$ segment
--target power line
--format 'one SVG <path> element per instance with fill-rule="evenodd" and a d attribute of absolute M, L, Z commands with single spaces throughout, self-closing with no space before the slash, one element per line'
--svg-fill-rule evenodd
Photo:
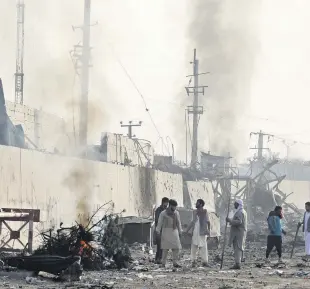
<path fill-rule="evenodd" d="M 162 137 L 156 124 L 150 112 L 144 97 L 143 95 L 133 80 L 129 73 L 120 60 L 116 55 L 116 58 L 119 64 L 134 87 L 136 91 L 137 91 L 140 96 L 142 100 L 146 111 L 149 116 L 150 119 L 155 129 L 156 130 L 159 137 L 163 143 L 166 148 L 167 152 L 169 152 L 169 150 L 167 146 L 163 141 Z"/>
<path fill-rule="evenodd" d="M 283 141 L 287 141 L 291 142 L 295 144 L 300 144 L 310 146 L 310 143 L 302 142 L 303 141 L 298 141 L 290 139 L 284 138 L 279 136 L 275 136 L 276 139 Z"/>

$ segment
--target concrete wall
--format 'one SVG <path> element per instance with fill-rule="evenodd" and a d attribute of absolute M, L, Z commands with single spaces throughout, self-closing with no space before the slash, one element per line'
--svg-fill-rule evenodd
<path fill-rule="evenodd" d="M 214 195 L 212 187 L 211 182 L 199 181 L 195 182 L 191 181 L 186 182 L 190 199 L 191 203 L 191 208 L 195 208 L 196 203 L 197 199 L 203 199 L 205 202 L 205 208 L 210 212 L 215 212 L 215 208 Z"/>
<path fill-rule="evenodd" d="M 42 223 L 35 228 L 48 228 L 53 225 L 58 226 L 60 222 L 70 225 L 76 220 L 83 219 L 99 206 L 110 201 L 114 202 L 114 212 L 120 212 L 125 209 L 124 216 L 140 216 L 149 217 L 152 213 L 152 205 L 160 203 L 161 198 L 165 196 L 176 199 L 181 207 L 183 203 L 183 187 L 182 176 L 177 174 L 171 174 L 140 167 L 130 167 L 112 164 L 46 154 L 30 150 L 23 150 L 12 147 L 0 146 L 0 207 L 27 208 L 40 209 Z"/>
<path fill-rule="evenodd" d="M 211 229 L 210 236 L 213 237 L 220 236 L 220 222 L 218 217 L 215 213 L 215 202 L 214 195 L 212 187 L 211 182 L 207 181 L 196 181 L 198 182 L 190 181 L 186 181 L 186 185 L 189 199 L 189 204 L 188 208 L 195 209 L 197 199 L 203 199 L 205 202 L 205 207 L 208 211 L 211 224 Z M 192 211 L 187 211 L 183 213 L 183 221 L 187 226 L 191 222 L 192 218 Z"/>
<path fill-rule="evenodd" d="M 7 113 L 14 125 L 21 124 L 24 130 L 26 137 L 26 143 L 28 143 L 28 147 L 33 148 L 32 144 L 27 140 L 30 139 L 40 150 L 53 153 L 57 151 L 57 152 L 68 155 L 74 154 L 74 147 L 76 146 L 76 142 L 73 130 L 69 123 L 66 123 L 64 119 L 37 109 L 31 108 L 27 106 L 18 104 L 6 100 Z M 154 156 L 154 152 L 153 148 L 149 142 L 142 140 L 134 140 L 119 134 L 107 133 L 103 133 L 102 137 L 106 136 L 107 144 L 104 156 L 99 156 L 104 158 L 104 161 L 111 163 L 124 163 L 126 154 L 129 161 L 130 159 L 132 165 L 147 166 L 148 162 L 153 165 Z"/>
<path fill-rule="evenodd" d="M 118 134 L 108 133 L 102 133 L 102 139 L 105 146 L 105 156 L 104 161 L 111 163 L 125 163 L 126 156 L 130 161 L 131 165 L 147 166 L 148 163 L 153 164 L 154 160 L 154 150 L 150 143 L 146 141 L 142 140 L 134 139 L 130 139 L 129 137 Z"/>
<path fill-rule="evenodd" d="M 54 115 L 46 113 L 41 110 L 36 109 L 26 106 L 7 101 L 6 102 L 7 113 L 14 125 L 21 124 L 23 127 L 25 134 L 39 149 L 44 150 L 48 152 L 54 152 L 55 147 L 60 153 L 66 153 L 68 149 L 74 145 L 74 140 L 73 129 L 69 127 L 63 119 Z"/>
<path fill-rule="evenodd" d="M 286 180 L 282 181 L 279 187 L 284 193 L 288 195 L 292 192 L 294 193 L 288 197 L 287 200 L 288 203 L 294 203 L 298 208 L 303 209 L 304 207 L 305 202 L 306 202 L 310 201 L 310 182 L 306 181 L 297 181 Z"/>

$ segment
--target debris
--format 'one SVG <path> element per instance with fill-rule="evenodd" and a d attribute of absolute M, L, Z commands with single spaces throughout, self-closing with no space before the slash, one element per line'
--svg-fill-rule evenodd
<path fill-rule="evenodd" d="M 31 256 L 20 256 L 6 257 L 5 262 L 10 266 L 15 267 L 21 270 L 25 270 L 33 272 L 37 274 L 42 271 L 55 275 L 57 275 L 64 279 L 68 279 L 78 281 L 82 273 L 82 269 L 80 263 L 81 258 L 78 256 L 66 257 L 43 255 L 40 256 L 34 255 Z M 32 279 L 27 278 L 31 281 Z"/>
<path fill-rule="evenodd" d="M 223 284 L 219 286 L 219 289 L 232 289 L 233 287 L 229 285 L 225 284 Z"/>
<path fill-rule="evenodd" d="M 148 270 L 148 268 L 147 267 L 138 265 L 138 266 L 133 267 L 132 269 L 136 271 L 147 272 Z"/>
<path fill-rule="evenodd" d="M 81 257 L 81 263 L 86 270 L 94 270 L 111 269 L 115 268 L 119 269 L 124 268 L 128 268 L 129 264 L 132 260 L 130 251 L 128 245 L 122 240 L 118 223 L 118 215 L 110 214 L 106 214 L 96 222 L 92 224 L 92 221 L 98 211 L 98 209 L 90 220 L 87 226 L 83 226 L 80 224 L 70 227 L 62 227 L 62 223 L 56 232 L 52 230 L 41 233 L 42 239 L 43 240 L 42 244 L 34 253 L 34 255 L 53 255 L 65 257 L 68 256 L 75 256 L 77 255 Z"/>
<path fill-rule="evenodd" d="M 281 270 L 274 270 L 276 271 L 269 272 L 268 276 L 269 275 L 275 275 L 282 276 L 283 275 L 283 271 Z"/>
<path fill-rule="evenodd" d="M 302 270 L 301 271 L 297 271 L 295 274 L 296 277 L 301 277 L 308 276 L 310 273 L 310 272 L 306 272 Z"/>
<path fill-rule="evenodd" d="M 155 275 L 155 278 L 159 278 L 157 279 L 163 278 L 167 278 L 167 275 Z"/>
<path fill-rule="evenodd" d="M 141 273 L 140 273 L 136 275 L 138 278 L 143 279 L 153 279 L 153 276 L 152 275 L 148 275 Z"/>
<path fill-rule="evenodd" d="M 26 277 L 26 282 L 27 284 L 31 284 L 35 285 L 33 284 L 43 283 L 44 281 L 37 279 L 39 278 L 30 277 Z"/>

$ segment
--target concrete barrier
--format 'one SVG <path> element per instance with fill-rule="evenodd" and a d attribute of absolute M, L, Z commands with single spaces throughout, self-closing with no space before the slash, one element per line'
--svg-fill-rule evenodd
<path fill-rule="evenodd" d="M 148 217 L 152 215 L 152 205 L 160 203 L 163 196 L 176 199 L 181 207 L 183 204 L 183 188 L 182 175 L 172 174 L 141 167 L 131 167 L 92 161 L 41 153 L 36 151 L 19 149 L 12 147 L 0 146 L 0 199 L 1 207 L 41 209 L 41 223 L 36 229 L 44 229 L 54 226 L 59 226 L 60 221 L 69 226 L 76 220 L 84 220 L 99 206 L 111 200 L 114 204 L 113 211 L 117 213 L 125 209 L 123 216 L 135 216 Z"/>
<path fill-rule="evenodd" d="M 215 212 L 215 204 L 214 193 L 213 191 L 211 182 L 205 181 L 198 181 L 196 182 L 192 181 L 188 181 L 186 182 L 190 199 L 191 204 L 191 208 L 194 209 L 196 204 L 197 199 L 203 199 L 205 202 L 205 208 L 210 212 Z"/>

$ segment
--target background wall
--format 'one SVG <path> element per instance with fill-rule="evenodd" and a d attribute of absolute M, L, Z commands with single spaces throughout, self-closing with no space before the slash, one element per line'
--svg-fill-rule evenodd
<path fill-rule="evenodd" d="M 215 212 L 215 208 L 214 195 L 211 182 L 201 181 L 193 182 L 195 181 L 188 181 L 186 182 L 188 189 L 188 191 L 191 202 L 191 208 L 195 209 L 195 207 L 197 199 L 203 199 L 205 202 L 205 208 L 210 212 Z"/>
<path fill-rule="evenodd" d="M 99 206 L 112 200 L 114 204 L 114 212 L 118 213 L 125 209 L 124 216 L 135 216 L 148 217 L 152 215 L 152 205 L 160 204 L 161 198 L 165 196 L 176 199 L 181 207 L 183 203 L 183 187 L 182 176 L 140 167 L 130 167 L 101 162 L 97 162 L 48 154 L 30 150 L 24 150 L 12 147 L 0 146 L 0 199 L 1 207 L 26 208 L 41 209 L 41 224 L 36 225 L 36 229 L 48 228 L 52 226 L 59 226 L 60 221 L 69 226 L 75 221 L 84 221 Z"/>
<path fill-rule="evenodd" d="M 7 101 L 6 102 L 7 113 L 14 125 L 20 124 L 22 125 L 26 136 L 40 149 L 49 152 L 53 152 L 56 148 L 59 152 L 66 153 L 70 148 L 74 147 L 75 139 L 73 129 L 61 118 L 57 116 L 43 112 L 44 111 Z M 33 148 L 31 144 L 29 148 Z"/>

